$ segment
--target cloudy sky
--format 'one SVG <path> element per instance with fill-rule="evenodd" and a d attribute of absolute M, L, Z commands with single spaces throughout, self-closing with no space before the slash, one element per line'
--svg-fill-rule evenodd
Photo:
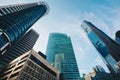
<path fill-rule="evenodd" d="M 94 66 L 99 65 L 100 65 L 105 68 L 106 71 L 108 71 L 106 67 L 100 58 L 97 52 L 93 46 L 84 33 L 80 26 L 83 20 L 86 20 L 91 22 L 95 25 L 100 29 L 110 36 L 110 37 L 114 39 L 115 37 L 115 35 L 114 35 L 117 30 L 120 30 L 120 0 L 41 0 L 48 4 L 50 9 L 48 14 L 36 22 L 32 28 L 36 30 L 40 35 L 40 36 L 34 48 L 37 51 L 42 51 L 44 54 L 46 51 L 47 44 L 49 33 L 56 32 L 64 33 L 70 36 L 71 37 L 73 46 L 77 61 L 80 73 L 80 74 L 85 73 L 91 72 Z M 36 2 L 40 0 L 0 0 L 0 5 L 16 4 L 21 3 Z"/>

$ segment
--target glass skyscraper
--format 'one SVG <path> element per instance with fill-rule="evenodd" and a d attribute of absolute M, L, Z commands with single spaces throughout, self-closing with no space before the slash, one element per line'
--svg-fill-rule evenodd
<path fill-rule="evenodd" d="M 65 34 L 59 33 L 51 33 L 49 36 L 49 38 L 46 52 L 47 60 L 47 61 L 57 68 L 61 73 L 62 74 L 61 77 L 62 79 L 60 80 L 76 80 L 80 77 L 77 64 L 75 56 L 72 45 L 70 37 Z"/>
<path fill-rule="evenodd" d="M 92 23 L 85 21 L 84 21 L 81 26 L 88 37 L 89 39 L 100 54 L 100 55 L 102 59 L 110 70 L 111 72 L 116 73 L 117 73 L 117 71 L 115 67 L 116 63 L 120 60 L 120 45 L 119 45 L 113 40 L 103 32 L 92 24 Z"/>
<path fill-rule="evenodd" d="M 10 49 L 1 56 L 3 57 L 0 57 L 0 72 L 5 66 L 6 65 L 13 60 L 26 52 L 32 49 L 37 40 L 39 36 L 39 34 L 37 32 L 32 29 L 29 31 L 22 37 L 13 45 L 9 48 Z"/>
<path fill-rule="evenodd" d="M 37 3 L 20 4 L 15 5 L 1 6 L 0 9 L 0 54 L 4 54 L 5 53 L 7 48 L 10 46 L 24 34 L 37 20 L 48 12 L 48 8 L 49 9 L 47 4 L 43 2 L 39 2 Z"/>

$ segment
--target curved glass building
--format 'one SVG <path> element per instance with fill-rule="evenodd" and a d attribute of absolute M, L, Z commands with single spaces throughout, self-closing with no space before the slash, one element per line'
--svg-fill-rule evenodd
<path fill-rule="evenodd" d="M 28 30 L 38 19 L 47 13 L 49 8 L 48 9 L 48 5 L 45 5 L 47 4 L 43 2 L 39 2 L 37 3 L 21 4 L 14 5 L 2 6 L 0 8 L 0 50 L 2 55 L 4 53 L 6 49 L 4 48 L 6 48 L 12 44 Z"/>
<path fill-rule="evenodd" d="M 65 34 L 59 33 L 51 33 L 49 36 L 49 38 L 46 52 L 47 60 L 47 61 L 57 68 L 61 73 L 61 80 L 77 80 L 79 77 L 79 73 L 77 64 L 75 56 L 72 45 L 70 37 Z"/>
<path fill-rule="evenodd" d="M 102 31 L 95 26 L 91 23 L 87 21 L 83 21 L 82 25 L 81 26 L 91 42 L 100 54 L 100 55 L 102 59 L 108 67 L 111 72 L 114 73 L 118 73 L 118 72 L 115 66 L 116 64 L 120 59 L 120 45 L 119 45 L 107 35 Z"/>

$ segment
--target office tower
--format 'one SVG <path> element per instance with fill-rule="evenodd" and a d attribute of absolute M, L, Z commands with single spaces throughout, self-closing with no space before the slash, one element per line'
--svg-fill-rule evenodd
<path fill-rule="evenodd" d="M 15 5 L 1 6 L 0 9 L 0 53 L 1 55 L 5 53 L 9 46 L 10 46 L 24 34 L 36 21 L 48 12 L 48 5 L 47 7 L 46 3 L 42 2 L 39 2 L 37 3 L 20 4 Z"/>
<path fill-rule="evenodd" d="M 113 78 L 110 73 L 106 73 L 104 69 L 100 66 L 99 65 L 93 68 L 94 71 L 90 73 L 86 74 L 84 78 L 86 79 L 84 80 L 115 80 L 117 79 L 113 79 Z M 101 71 L 101 69 L 102 69 L 102 70 Z"/>
<path fill-rule="evenodd" d="M 29 31 L 22 37 L 13 45 L 11 46 L 9 50 L 5 53 L 4 53 L 2 57 L 0 57 L 0 72 L 4 67 L 6 65 L 13 60 L 26 52 L 32 49 L 37 40 L 39 36 L 39 34 L 35 31 L 32 29 Z"/>
<path fill-rule="evenodd" d="M 103 32 L 92 24 L 92 23 L 85 21 L 84 21 L 81 26 L 86 34 L 87 34 L 88 37 L 91 42 L 97 50 L 98 51 L 100 56 L 101 56 L 102 59 L 105 63 L 112 73 L 117 73 L 117 71 L 115 67 L 115 65 L 120 59 L 120 45 L 119 45 L 113 40 Z"/>
<path fill-rule="evenodd" d="M 116 37 L 115 38 L 116 42 L 120 45 L 120 30 L 118 31 L 117 31 L 115 35 Z"/>
<path fill-rule="evenodd" d="M 17 58 L 9 63 L 8 65 L 4 70 L 1 76 L 1 79 L 0 80 L 59 80 L 59 71 L 52 66 L 40 55 L 33 50 L 31 50 L 27 52 Z"/>
<path fill-rule="evenodd" d="M 46 52 L 47 60 L 47 61 L 57 68 L 61 73 L 61 80 L 75 80 L 79 78 L 79 73 L 76 60 L 72 45 L 70 37 L 65 34 L 59 33 L 51 33 L 49 36 L 49 38 Z"/>

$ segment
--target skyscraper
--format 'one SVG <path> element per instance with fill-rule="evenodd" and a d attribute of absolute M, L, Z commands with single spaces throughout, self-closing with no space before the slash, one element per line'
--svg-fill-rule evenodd
<path fill-rule="evenodd" d="M 120 30 L 118 31 L 117 31 L 115 35 L 116 37 L 115 38 L 116 42 L 120 45 Z"/>
<path fill-rule="evenodd" d="M 62 75 L 61 77 L 62 79 L 60 80 L 74 80 L 78 79 L 80 75 L 79 74 L 79 73 L 76 60 L 72 45 L 70 37 L 65 34 L 59 33 L 51 33 L 49 36 L 49 37 L 46 53 L 48 63 L 49 62 L 54 66 L 60 71 Z"/>
<path fill-rule="evenodd" d="M 9 46 L 10 46 L 24 34 L 37 20 L 48 12 L 48 5 L 47 7 L 46 3 L 42 2 L 38 2 L 38 3 L 20 4 L 15 5 L 1 6 L 0 9 L 0 54 L 4 54 Z"/>
<path fill-rule="evenodd" d="M 81 26 L 86 34 L 87 34 L 88 37 L 91 42 L 97 50 L 99 53 L 102 59 L 108 67 L 110 70 L 110 71 L 114 73 L 114 72 L 117 73 L 117 71 L 115 67 L 116 63 L 120 60 L 120 45 L 119 45 L 113 40 L 103 32 L 92 24 L 92 23 L 85 21 L 84 21 Z"/>
<path fill-rule="evenodd" d="M 22 37 L 13 45 L 11 46 L 7 52 L 2 55 L 2 57 L 0 57 L 0 69 L 1 71 L 4 67 L 6 65 L 13 60 L 26 52 L 32 49 L 39 36 L 39 34 L 35 31 L 32 29 L 29 31 Z"/>

